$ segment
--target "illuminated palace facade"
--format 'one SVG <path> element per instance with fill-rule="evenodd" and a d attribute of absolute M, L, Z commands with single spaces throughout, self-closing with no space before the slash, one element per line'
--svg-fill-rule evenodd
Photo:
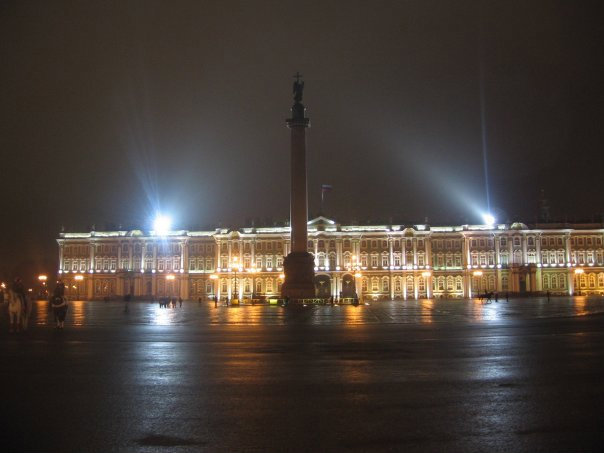
<path fill-rule="evenodd" d="M 344 226 L 322 216 L 308 222 L 308 249 L 315 257 L 315 283 L 319 297 L 354 297 L 355 293 L 364 298 L 377 299 L 408 299 L 454 297 L 472 297 L 490 291 L 501 293 L 604 294 L 604 228 L 600 225 L 536 225 L 530 228 L 521 223 L 489 225 L 433 226 L 424 225 L 402 226 L 396 225 Z M 61 233 L 58 240 L 60 277 L 66 284 L 69 296 L 93 299 L 131 295 L 139 298 L 180 297 L 187 299 L 227 298 L 242 299 L 279 297 L 283 276 L 283 259 L 290 251 L 289 227 L 218 229 L 211 231 L 171 231 L 162 236 L 137 230 L 76 233 Z"/>

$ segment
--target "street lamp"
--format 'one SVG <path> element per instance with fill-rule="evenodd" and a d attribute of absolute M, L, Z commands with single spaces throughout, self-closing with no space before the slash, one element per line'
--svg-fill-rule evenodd
<path fill-rule="evenodd" d="M 79 299 L 79 292 L 80 284 L 79 282 L 83 281 L 84 277 L 82 276 L 84 275 L 79 274 L 75 275 L 74 280 L 78 282 L 77 285 L 74 285 L 76 289 L 76 299 Z"/>
<path fill-rule="evenodd" d="M 233 258 L 234 264 L 231 268 L 232 271 L 234 269 L 235 288 L 234 295 L 234 299 L 239 299 L 238 294 L 238 284 L 237 271 L 242 269 L 239 269 L 238 257 L 234 256 Z"/>
<path fill-rule="evenodd" d="M 218 275 L 214 274 L 211 274 L 209 277 L 210 279 L 215 281 L 219 278 Z M 214 286 L 213 284 L 213 289 L 214 297 L 216 297 L 217 292 L 215 288 L 214 290 Z"/>
<path fill-rule="evenodd" d="M 252 277 L 252 289 L 251 287 L 252 295 L 252 301 L 256 300 L 255 299 L 255 289 L 256 285 L 255 276 L 254 274 L 258 271 L 257 270 L 254 263 L 252 266 L 249 270 L 249 272 L 253 274 Z"/>

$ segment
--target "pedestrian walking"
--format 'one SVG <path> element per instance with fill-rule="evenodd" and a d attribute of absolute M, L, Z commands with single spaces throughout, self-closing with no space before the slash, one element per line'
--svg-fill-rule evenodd
<path fill-rule="evenodd" d="M 67 301 L 64 295 L 65 287 L 64 283 L 58 282 L 53 292 L 53 296 L 51 298 L 51 306 L 53 310 L 54 315 L 57 329 L 63 329 L 66 316 L 68 308 Z"/>
<path fill-rule="evenodd" d="M 215 294 L 214 299 L 214 303 L 216 309 L 218 306 L 218 298 Z"/>
<path fill-rule="evenodd" d="M 509 292 L 506 292 L 506 301 L 509 301 Z"/>
<path fill-rule="evenodd" d="M 182 297 L 179 297 L 178 300 L 180 309 L 181 307 L 182 309 L 182 305 L 183 301 Z"/>
<path fill-rule="evenodd" d="M 550 299 L 550 292 L 548 289 L 547 294 L 547 300 L 549 303 Z"/>

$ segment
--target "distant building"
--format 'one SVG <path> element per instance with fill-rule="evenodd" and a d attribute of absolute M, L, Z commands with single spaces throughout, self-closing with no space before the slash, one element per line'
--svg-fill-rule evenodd
<path fill-rule="evenodd" d="M 450 297 L 470 297 L 487 292 L 574 294 L 604 294 L 604 229 L 602 224 L 567 225 L 538 224 L 529 228 L 525 224 L 469 225 L 438 227 L 423 225 L 379 225 L 367 226 L 341 225 L 322 216 L 308 222 L 309 235 L 308 250 L 315 256 L 315 281 L 319 297 L 353 297 L 355 293 L 367 298 L 412 299 Z M 77 233 L 61 233 L 58 240 L 60 275 L 68 289 L 68 295 L 99 299 L 129 294 L 142 298 L 173 296 L 187 298 L 238 298 L 279 297 L 282 282 L 283 260 L 290 248 L 289 227 L 266 227 L 235 230 L 194 231 L 178 230 L 161 237 L 138 230 Z"/>

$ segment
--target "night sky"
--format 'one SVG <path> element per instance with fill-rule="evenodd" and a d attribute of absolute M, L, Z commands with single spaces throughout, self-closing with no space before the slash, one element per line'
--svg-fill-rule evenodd
<path fill-rule="evenodd" d="M 129 227 L 148 228 L 156 210 L 173 216 L 175 228 L 239 227 L 253 219 L 260 224 L 286 220 L 289 214 L 289 132 L 284 124 L 292 103 L 292 75 L 300 70 L 306 82 L 304 101 L 312 126 L 307 135 L 310 212 L 318 214 L 321 184 L 331 184 L 324 213 L 341 221 L 422 223 L 427 216 L 431 224 L 477 222 L 487 206 L 481 135 L 481 72 L 491 205 L 499 220 L 535 221 L 540 190 L 545 190 L 553 219 L 588 220 L 604 212 L 603 149 L 604 108 L 602 50 L 604 41 L 598 1 L 240 1 L 4 1 L 0 3 L 0 182 L 2 207 L 0 276 L 7 278 L 16 272 L 26 277 L 54 269 L 58 254 L 55 240 L 63 225 L 67 231 Z"/>

